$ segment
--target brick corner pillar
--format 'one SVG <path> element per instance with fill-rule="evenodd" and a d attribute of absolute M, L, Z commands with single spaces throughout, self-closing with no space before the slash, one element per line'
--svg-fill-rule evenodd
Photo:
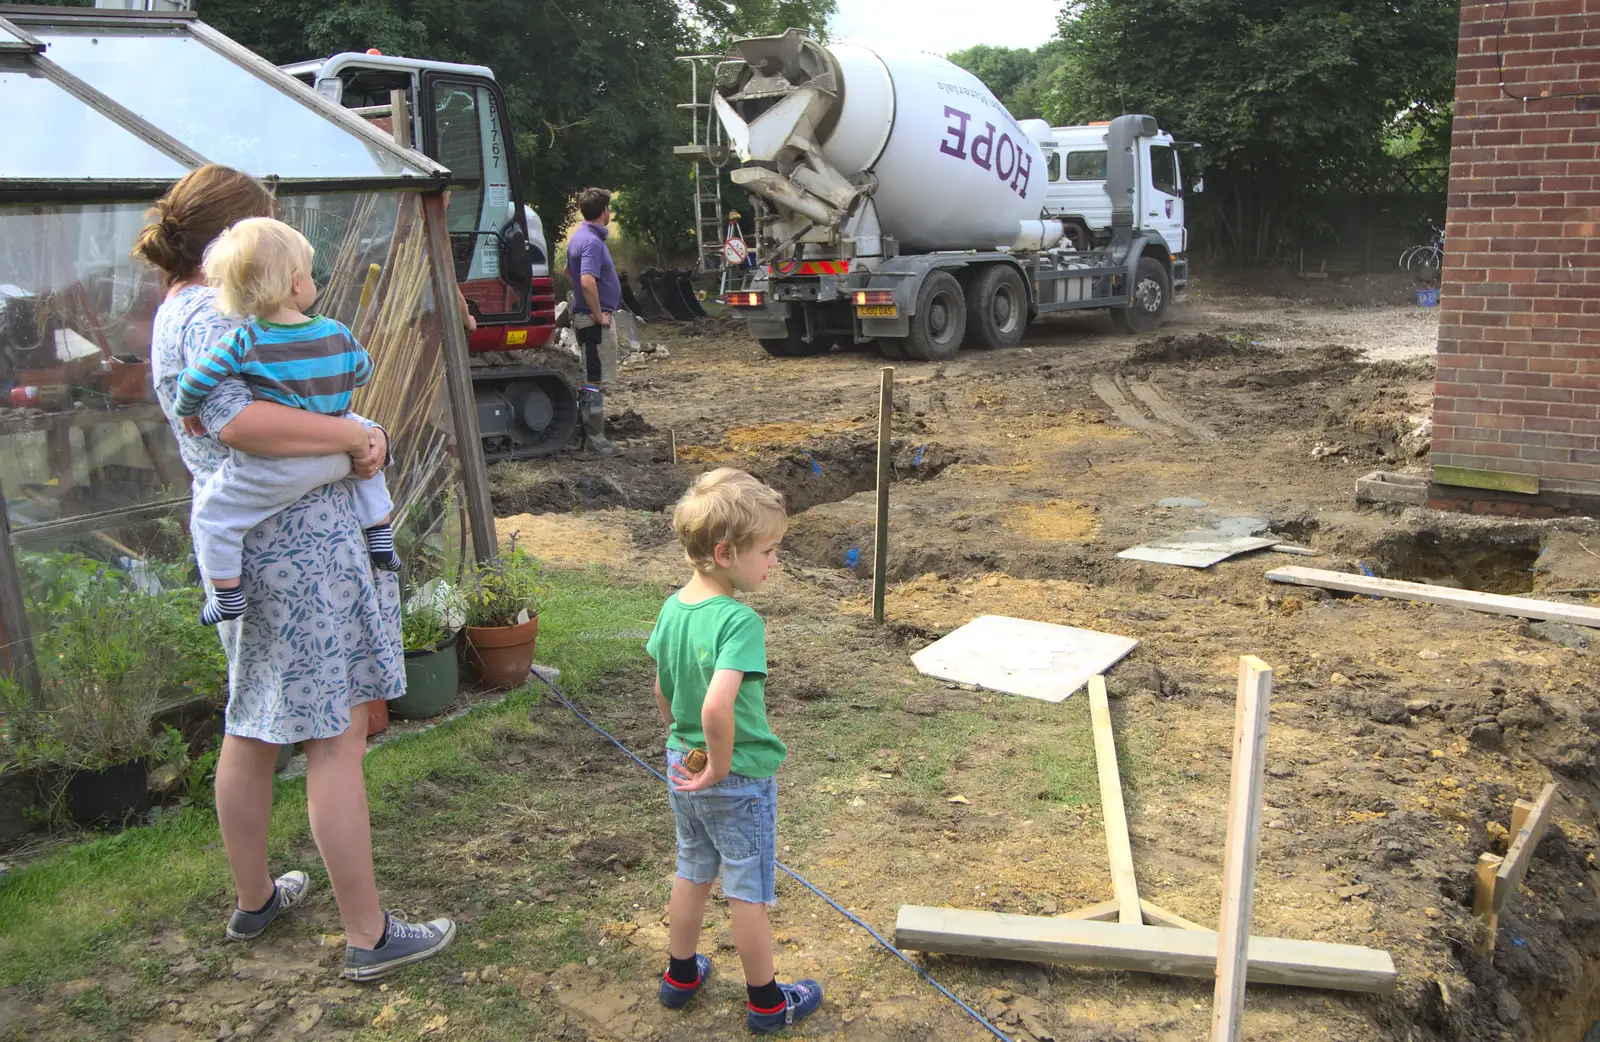
<path fill-rule="evenodd" d="M 1432 457 L 1437 480 L 1492 489 L 1553 493 L 1579 497 L 1600 496 L 1600 0 L 1462 0 L 1435 397 Z"/>

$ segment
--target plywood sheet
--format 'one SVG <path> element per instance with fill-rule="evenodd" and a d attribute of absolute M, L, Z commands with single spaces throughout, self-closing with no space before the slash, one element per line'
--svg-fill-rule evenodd
<path fill-rule="evenodd" d="M 912 662 L 923 674 L 954 682 L 1059 703 L 1082 687 L 1091 677 L 1104 672 L 1127 655 L 1138 644 L 1135 639 L 1089 630 L 1000 616 L 982 616 L 912 656 Z"/>

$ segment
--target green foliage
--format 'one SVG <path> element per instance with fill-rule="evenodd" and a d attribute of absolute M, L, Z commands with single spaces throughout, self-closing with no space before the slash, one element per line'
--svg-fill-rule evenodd
<path fill-rule="evenodd" d="M 475 627 L 503 627 L 517 624 L 524 611 L 529 619 L 536 616 L 550 591 L 543 580 L 541 563 L 537 559 L 513 543 L 493 559 L 477 564 L 466 577 L 460 592 L 467 625 Z"/>
<path fill-rule="evenodd" d="M 403 647 L 407 651 L 435 651 L 451 637 L 445 610 L 437 601 L 419 598 L 414 593 L 402 606 L 401 614 Z"/>
<path fill-rule="evenodd" d="M 186 688 L 203 695 L 217 695 L 226 679 L 226 659 L 214 631 L 197 620 L 201 594 L 191 586 L 147 592 L 126 572 L 78 553 L 19 553 L 18 564 L 43 684 L 42 706 L 36 708 L 11 678 L 0 679 L 0 707 L 4 707 L 18 758 L 95 770 L 151 754 L 156 744 L 150 731 L 155 712 L 176 693 Z M 152 567 L 149 577 L 168 584 L 183 579 L 182 566 Z"/>
<path fill-rule="evenodd" d="M 1055 77 L 1045 108 L 1052 123 L 1079 123 L 1127 112 L 1150 113 L 1181 139 L 1203 141 L 1208 187 L 1205 209 L 1215 215 L 1223 252 L 1243 261 L 1265 262 L 1286 245 L 1279 237 L 1295 230 L 1295 221 L 1360 173 L 1386 161 L 1385 142 L 1419 125 L 1437 148 L 1453 93 L 1458 0 L 1311 0 L 1290 4 L 1253 0 L 1083 0 L 1064 9 L 1059 30 L 1072 55 Z"/>
<path fill-rule="evenodd" d="M 980 44 L 949 55 L 949 61 L 976 75 L 1017 119 L 1043 118 L 1051 91 L 1070 58 L 1071 51 L 1066 41 L 1056 40 L 1034 49 L 1000 47 Z"/>
<path fill-rule="evenodd" d="M 600 4 L 558 0 L 537 4 L 492 0 L 463 4 L 394 0 L 331 4 L 317 0 L 206 0 L 200 12 L 206 21 L 277 64 L 375 47 L 387 54 L 485 65 L 493 69 L 504 91 L 515 134 L 525 197 L 541 216 L 551 240 L 560 239 L 573 216 L 574 194 L 590 184 L 621 190 L 617 216 L 644 242 L 666 249 L 681 247 L 692 218 L 684 162 L 671 155 L 671 146 L 688 140 L 686 116 L 674 106 L 688 97 L 688 72 L 674 57 L 718 46 L 734 35 L 794 25 L 819 29 L 834 8 L 834 0 L 613 0 Z"/>

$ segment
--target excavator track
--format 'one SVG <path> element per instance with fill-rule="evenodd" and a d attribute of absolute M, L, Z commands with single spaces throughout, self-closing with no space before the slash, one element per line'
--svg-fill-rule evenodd
<path fill-rule="evenodd" d="M 543 366 L 491 366 L 473 369 L 472 375 L 483 453 L 487 462 L 536 458 L 556 454 L 571 442 L 578 425 L 577 395 L 567 377 L 557 370 Z"/>

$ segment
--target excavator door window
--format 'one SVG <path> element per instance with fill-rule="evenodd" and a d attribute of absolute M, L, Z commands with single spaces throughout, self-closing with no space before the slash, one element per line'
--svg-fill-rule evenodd
<path fill-rule="evenodd" d="M 452 171 L 452 184 L 447 215 L 458 282 L 475 313 L 493 322 L 524 322 L 529 312 L 532 269 L 528 257 L 528 238 L 515 176 L 515 155 L 501 95 L 491 80 L 427 75 L 422 84 L 426 152 Z"/>

